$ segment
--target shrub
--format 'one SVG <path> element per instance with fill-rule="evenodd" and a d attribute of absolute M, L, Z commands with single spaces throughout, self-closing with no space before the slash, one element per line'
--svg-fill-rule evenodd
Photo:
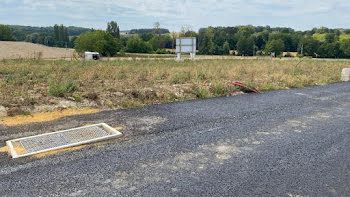
<path fill-rule="evenodd" d="M 229 95 L 229 91 L 227 89 L 224 84 L 223 84 L 220 83 L 216 85 L 212 91 L 212 93 L 216 96 L 225 96 Z"/>
<path fill-rule="evenodd" d="M 166 49 L 157 49 L 156 54 L 166 54 L 167 53 Z"/>
<path fill-rule="evenodd" d="M 302 54 L 297 54 L 298 59 L 299 58 L 303 58 L 305 56 Z"/>
<path fill-rule="evenodd" d="M 71 93 L 72 93 L 78 89 L 78 87 L 76 83 L 71 81 L 67 81 L 66 83 L 60 84 L 61 83 L 55 84 L 51 84 L 49 87 L 49 93 L 51 96 L 60 97 L 64 97 Z"/>
<path fill-rule="evenodd" d="M 209 94 L 207 90 L 202 88 L 196 88 L 191 92 L 195 95 L 196 95 L 197 98 L 208 98 L 209 96 Z"/>

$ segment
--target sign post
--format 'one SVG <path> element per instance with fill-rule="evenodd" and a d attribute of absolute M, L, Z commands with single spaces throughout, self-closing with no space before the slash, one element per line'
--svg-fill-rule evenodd
<path fill-rule="evenodd" d="M 190 54 L 190 58 L 191 60 L 195 60 L 196 50 L 196 38 L 194 37 L 182 37 L 176 39 L 176 45 L 177 61 L 183 61 L 183 59 L 181 57 L 182 53 L 188 53 Z"/>

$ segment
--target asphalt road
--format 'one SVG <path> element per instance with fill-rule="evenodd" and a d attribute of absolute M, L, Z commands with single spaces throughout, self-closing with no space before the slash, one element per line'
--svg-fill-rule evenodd
<path fill-rule="evenodd" d="M 141 108 L 102 112 L 95 114 L 63 118 L 55 121 L 11 127 L 0 126 L 0 146 L 5 145 L 5 140 L 80 126 L 87 124 L 105 122 L 113 126 L 123 126 L 124 137 L 120 139 L 92 145 L 76 151 L 64 152 L 41 158 L 31 157 L 13 160 L 5 153 L 0 153 L 0 196 L 350 196 L 350 83 L 337 83 L 325 86 L 317 86 L 299 89 L 271 91 L 260 94 L 247 94 L 231 97 L 208 99 L 149 106 Z"/>

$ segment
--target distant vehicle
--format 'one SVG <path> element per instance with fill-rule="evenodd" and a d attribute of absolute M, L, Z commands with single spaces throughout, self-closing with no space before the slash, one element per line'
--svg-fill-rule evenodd
<path fill-rule="evenodd" d="M 99 60 L 100 58 L 100 54 L 97 52 L 85 52 L 85 60 Z"/>

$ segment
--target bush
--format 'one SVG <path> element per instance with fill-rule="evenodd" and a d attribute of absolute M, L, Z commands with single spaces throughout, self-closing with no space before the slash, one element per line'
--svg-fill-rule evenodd
<path fill-rule="evenodd" d="M 219 96 L 225 96 L 229 95 L 229 91 L 228 90 L 225 86 L 225 85 L 220 83 L 218 84 L 211 90 L 214 95 L 218 97 Z"/>
<path fill-rule="evenodd" d="M 51 96 L 58 97 L 64 97 L 71 93 L 72 93 L 78 89 L 78 87 L 76 83 L 71 81 L 68 81 L 68 82 L 61 84 L 60 83 L 56 84 L 51 84 L 49 87 L 49 93 Z"/>
<path fill-rule="evenodd" d="M 166 49 L 157 49 L 156 54 L 166 54 L 167 53 Z"/>
<path fill-rule="evenodd" d="M 302 54 L 297 54 L 298 59 L 299 58 L 303 58 L 305 56 Z"/>
<path fill-rule="evenodd" d="M 196 95 L 197 98 L 208 98 L 209 96 L 209 94 L 207 90 L 202 88 L 196 88 L 191 92 L 195 95 Z"/>
<path fill-rule="evenodd" d="M 117 54 L 117 53 L 122 47 L 120 40 L 116 39 L 109 33 L 105 31 L 99 30 L 91 32 L 87 32 L 81 35 L 76 39 L 75 44 L 75 48 L 77 52 L 82 53 L 86 51 L 89 51 L 98 52 L 104 56 L 113 56 Z"/>

